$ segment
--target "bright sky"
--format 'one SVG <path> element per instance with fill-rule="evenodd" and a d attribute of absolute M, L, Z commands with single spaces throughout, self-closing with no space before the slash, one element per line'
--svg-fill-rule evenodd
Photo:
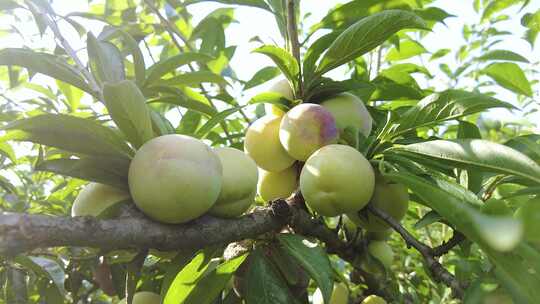
<path fill-rule="evenodd" d="M 235 16 L 239 23 L 233 23 L 227 30 L 228 45 L 238 45 L 236 53 L 231 64 L 240 78 L 246 80 L 262 67 L 272 65 L 272 62 L 263 55 L 250 53 L 259 44 L 255 43 L 248 43 L 249 39 L 258 35 L 264 42 L 271 43 L 275 41 L 281 44 L 281 39 L 272 15 L 258 9 L 246 7 L 238 7 L 235 12 Z M 447 26 L 438 24 L 433 30 L 423 41 L 428 51 L 434 52 L 441 48 L 450 48 L 456 52 L 463 43 L 461 35 L 464 22 L 473 23 L 480 18 L 474 11 L 470 0 L 437 0 L 434 5 L 442 8 L 451 14 L 459 17 L 446 19 Z M 507 36 L 506 40 L 498 45 L 497 49 L 506 49 L 514 51 L 526 57 L 532 62 L 540 62 L 539 42 L 537 41 L 536 52 L 533 52 L 527 42 L 518 38 L 524 34 L 524 29 L 520 24 L 519 18 L 513 18 L 500 24 L 518 35 L 511 37 Z M 303 14 L 311 13 L 305 24 L 307 28 L 320 20 L 336 4 L 349 2 L 341 0 L 303 0 L 301 8 Z M 86 11 L 88 7 L 87 0 L 53 0 L 53 6 L 57 13 L 62 15 L 72 12 Z M 215 9 L 224 5 L 209 2 L 198 4 L 190 6 L 190 11 L 194 16 L 195 23 Z M 84 43 L 73 30 L 69 29 L 67 33 L 68 40 L 78 49 L 84 49 Z M 44 41 L 37 36 L 25 35 L 26 45 L 43 46 Z M 498 97 L 506 101 L 515 102 L 515 95 L 503 89 L 497 89 Z M 427 59 L 423 61 L 434 74 L 442 74 L 437 67 L 439 62 L 430 63 Z M 84 24 L 88 24 L 94 33 L 100 29 L 99 23 L 88 22 L 80 18 L 77 20 Z M 532 12 L 540 9 L 540 1 L 532 1 L 525 10 Z M 506 110 L 492 111 L 493 118 L 501 119 L 508 116 Z M 247 97 L 253 95 L 269 86 L 265 85 L 246 92 Z M 12 24 L 11 18 L 1 18 L 0 27 L 4 28 Z M 30 33 L 35 33 L 35 24 L 30 23 L 21 30 Z M 445 82 L 435 80 L 435 84 L 438 89 L 445 89 Z M 23 43 L 19 40 L 13 40 L 10 46 L 15 47 Z M 507 10 L 511 16 L 517 12 L 518 7 Z M 514 113 L 518 118 L 520 113 Z M 428 53 L 425 58 L 430 58 Z M 84 56 L 83 52 L 79 55 Z"/>

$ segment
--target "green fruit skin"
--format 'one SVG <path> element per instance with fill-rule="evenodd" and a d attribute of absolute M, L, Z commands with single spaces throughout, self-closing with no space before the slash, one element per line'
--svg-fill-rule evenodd
<path fill-rule="evenodd" d="M 209 213 L 216 216 L 231 218 L 239 216 L 247 210 L 253 204 L 257 189 L 258 173 L 257 167 L 254 161 L 242 151 L 232 148 L 225 147 L 213 149 L 220 159 L 223 169 L 221 190 L 218 198 L 214 206 L 210 209 Z"/>
<path fill-rule="evenodd" d="M 505 291 L 501 289 L 497 289 L 485 295 L 481 303 L 482 304 L 514 304 L 514 302 L 509 294 Z"/>
<path fill-rule="evenodd" d="M 222 182 L 222 167 L 219 157 L 205 144 L 199 140 L 188 136 L 175 134 L 161 136 L 153 139 L 144 144 L 137 152 L 130 165 L 128 178 L 130 190 L 135 203 L 140 210 L 153 219 L 165 223 L 184 223 L 196 218 L 207 212 L 215 203 L 220 193 Z"/>
<path fill-rule="evenodd" d="M 260 170 L 260 178 L 258 184 L 258 192 L 262 199 L 267 202 L 280 198 L 286 198 L 290 196 L 298 187 L 297 174 L 297 170 L 296 166 L 292 166 L 280 172 L 271 172 Z"/>
<path fill-rule="evenodd" d="M 161 300 L 160 295 L 157 294 L 152 292 L 151 292 L 146 291 L 136 292 L 133 298 L 132 304 L 160 304 Z M 125 304 L 127 303 L 126 299 L 123 299 L 118 302 L 118 304 Z"/>
<path fill-rule="evenodd" d="M 376 295 L 371 295 L 367 297 L 360 303 L 363 304 L 387 304 L 387 302 L 382 298 Z"/>
<path fill-rule="evenodd" d="M 321 105 L 327 109 L 334 116 L 338 128 L 341 132 L 347 128 L 355 128 L 365 136 L 368 137 L 372 129 L 372 125 L 373 121 L 364 103 L 357 97 L 349 93 L 343 93 L 321 103 Z"/>
<path fill-rule="evenodd" d="M 393 231 L 392 229 L 386 229 L 388 230 L 380 231 L 367 231 L 367 235 L 366 233 L 367 238 L 371 240 L 384 241 L 389 239 Z"/>
<path fill-rule="evenodd" d="M 537 244 L 540 244 L 540 198 L 535 198 L 528 201 L 516 210 L 514 217 L 521 220 L 523 224 L 524 230 L 524 236 L 527 241 Z"/>
<path fill-rule="evenodd" d="M 245 152 L 254 160 L 258 167 L 271 172 L 280 172 L 293 165 L 295 161 L 286 151 L 279 141 L 279 130 L 282 117 L 269 115 L 261 118 L 256 121 L 247 129 L 245 138 L 244 147 Z"/>
<path fill-rule="evenodd" d="M 337 143 L 339 135 L 335 120 L 330 112 L 320 105 L 307 103 L 295 106 L 284 115 L 280 125 L 279 138 L 282 145 L 290 156 L 298 160 L 305 161 L 317 150 L 322 147 L 330 144 Z"/>
<path fill-rule="evenodd" d="M 340 282 L 341 283 L 335 283 L 333 289 L 333 290 L 329 304 L 347 304 L 349 299 L 349 291 L 346 285 L 345 284 Z M 313 298 L 312 303 L 315 304 L 324 304 L 324 301 L 323 296 L 321 291 L 318 287 L 313 295 Z"/>
<path fill-rule="evenodd" d="M 383 264 L 385 268 L 390 269 L 391 266 L 394 258 L 394 253 L 392 249 L 386 242 L 380 241 L 371 241 L 368 246 L 368 251 L 372 256 L 376 258 Z"/>
<path fill-rule="evenodd" d="M 287 79 L 281 79 L 273 85 L 272 86 L 269 90 L 271 92 L 279 93 L 280 94 L 286 98 L 290 100 L 294 100 L 294 94 L 292 89 Z"/>
<path fill-rule="evenodd" d="M 367 159 L 359 152 L 350 146 L 334 144 L 326 146 L 318 150 L 308 159 L 303 168 L 300 177 L 300 187 L 303 195 L 307 203 L 311 209 L 324 216 L 336 216 L 341 214 L 355 212 L 366 206 L 373 193 L 375 181 L 374 172 L 372 167 Z"/>
<path fill-rule="evenodd" d="M 128 192 L 107 185 L 96 183 L 89 183 L 80 191 L 72 206 L 71 213 L 72 217 L 79 216 L 92 216 L 97 217 L 104 211 L 116 203 L 129 199 L 130 197 Z"/>
<path fill-rule="evenodd" d="M 385 212 L 394 218 L 395 220 L 400 221 L 405 215 L 408 209 L 409 195 L 407 189 L 402 185 L 391 181 L 385 178 L 381 174 L 376 174 L 375 190 L 370 202 L 375 207 Z M 346 214 L 350 219 L 359 226 L 371 232 L 382 232 L 391 228 L 386 223 L 370 212 L 367 212 L 367 219 L 355 213 Z"/>

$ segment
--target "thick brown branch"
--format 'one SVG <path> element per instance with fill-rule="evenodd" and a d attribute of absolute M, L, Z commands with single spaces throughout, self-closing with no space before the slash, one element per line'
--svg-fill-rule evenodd
<path fill-rule="evenodd" d="M 383 220 L 397 232 L 398 232 L 408 245 L 414 247 L 419 252 L 420 252 L 430 272 L 433 279 L 438 282 L 442 282 L 446 285 L 451 288 L 455 295 L 460 298 L 463 298 L 464 293 L 464 289 L 457 279 L 436 260 L 432 249 L 416 239 L 402 226 L 394 218 L 382 211 L 374 207 L 370 204 L 368 207 L 369 211 Z"/>
<path fill-rule="evenodd" d="M 62 217 L 13 213 L 5 213 L 0 215 L 0 255 L 5 254 L 11 255 L 37 248 L 64 246 L 74 246 L 93 247 L 106 249 L 135 248 L 141 249 L 154 248 L 165 250 L 184 249 L 194 249 L 216 244 L 223 244 L 247 238 L 254 238 L 264 233 L 280 229 L 287 222 L 287 218 L 282 218 L 274 214 L 274 209 L 285 202 L 278 201 L 267 208 L 262 208 L 242 217 L 235 219 L 224 219 L 205 216 L 186 224 L 176 225 L 166 225 L 151 220 L 143 216 L 127 217 L 105 220 L 101 220 L 91 217 Z"/>

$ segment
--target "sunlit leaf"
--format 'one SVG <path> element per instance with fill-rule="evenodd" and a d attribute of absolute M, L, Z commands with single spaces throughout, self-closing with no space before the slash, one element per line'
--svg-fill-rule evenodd
<path fill-rule="evenodd" d="M 484 69 L 484 73 L 493 79 L 501 86 L 516 93 L 525 95 L 531 97 L 533 93 L 529 81 L 522 70 L 517 64 L 513 63 L 493 63 Z"/>

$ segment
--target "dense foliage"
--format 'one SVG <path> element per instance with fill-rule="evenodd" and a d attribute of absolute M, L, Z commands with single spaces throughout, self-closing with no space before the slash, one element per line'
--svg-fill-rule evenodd
<path fill-rule="evenodd" d="M 324 233 L 295 229 L 295 225 L 234 244 L 241 248 L 231 256 L 228 244 L 166 252 L 150 248 L 93 248 L 69 246 L 47 246 L 22 252 L 13 249 L 14 240 L 6 238 L 8 218 L 0 214 L 0 282 L 4 289 L 0 303 L 115 303 L 138 290 L 160 293 L 163 303 L 304 303 L 317 297 L 328 301 L 334 289 L 346 290 L 350 303 L 358 303 L 375 293 L 394 303 L 487 303 L 496 296 L 517 303 L 540 303 L 540 200 L 540 138 L 531 119 L 537 110 L 539 63 L 499 46 L 505 39 L 524 39 L 533 50 L 540 28 L 540 12 L 527 0 L 475 0 L 465 7 L 474 11 L 478 20 L 468 20 L 461 30 L 465 44 L 452 50 L 423 43 L 453 15 L 436 6 L 432 0 L 354 0 L 337 6 L 313 26 L 303 24 L 308 17 L 300 8 L 318 5 L 310 1 L 254 0 L 169 0 L 89 1 L 89 11 L 57 15 L 55 11 L 62 1 L 26 0 L 0 0 L 1 17 L 11 24 L 2 30 L 0 57 L 0 207 L 3 212 L 69 217 L 76 196 L 89 181 L 128 190 L 128 167 L 136 151 L 147 141 L 159 135 L 184 134 L 203 140 L 209 145 L 244 149 L 245 129 L 268 111 L 287 111 L 302 102 L 319 103 L 347 91 L 364 101 L 374 122 L 368 134 L 345 128 L 340 143 L 350 145 L 363 154 L 389 184 L 400 183 L 409 190 L 409 204 L 404 217 L 389 236 L 361 230 L 345 216 L 325 217 L 310 210 L 313 230 L 317 224 L 347 245 L 334 250 Z M 279 28 L 280 38 L 253 37 L 251 43 L 259 44 L 250 56 L 267 56 L 272 64 L 259 69 L 250 79 L 239 79 L 232 64 L 237 46 L 230 44 L 228 27 L 236 21 L 235 8 L 248 5 L 255 13 L 272 15 L 276 23 L 260 25 Z M 287 79 L 294 91 L 293 97 L 258 89 L 279 79 Z M 495 107 L 522 119 L 502 122 L 487 113 Z M 191 9 L 209 4 L 218 8 L 200 19 L 191 15 Z M 524 31 L 523 37 L 504 28 L 511 21 Z M 376 208 L 359 212 L 360 217 L 380 216 Z M 83 41 L 84 49 L 75 48 L 73 40 Z M 257 195 L 258 207 L 270 205 Z M 14 41 L 23 41 L 21 47 L 7 48 Z M 25 36 L 30 26 L 35 29 L 35 36 Z M 115 205 L 100 216 L 118 211 Z"/>

